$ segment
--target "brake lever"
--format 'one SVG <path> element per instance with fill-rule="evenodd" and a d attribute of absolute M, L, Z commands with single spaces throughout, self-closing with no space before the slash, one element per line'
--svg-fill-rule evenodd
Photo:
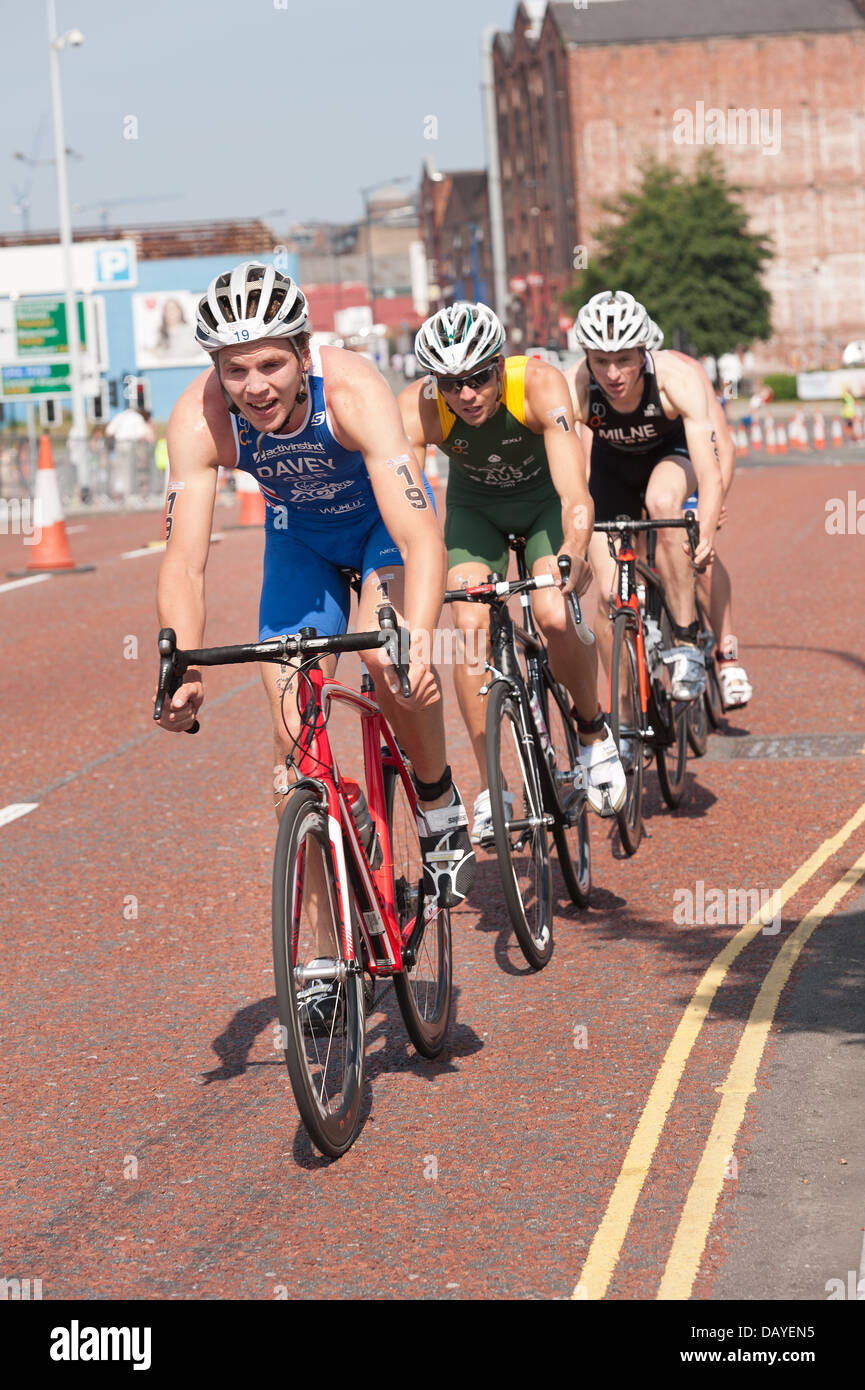
<path fill-rule="evenodd" d="M 398 626 L 395 612 L 391 605 L 385 604 L 378 609 L 379 628 L 390 635 L 385 645 L 400 683 L 400 692 L 405 699 L 411 696 L 411 690 L 407 668 L 399 659 L 404 649 L 407 655 L 409 644 L 409 634 L 407 629 Z"/>
<path fill-rule="evenodd" d="M 594 633 L 589 629 L 583 621 L 581 607 L 577 594 L 572 590 L 566 597 L 577 636 L 584 645 L 591 646 L 595 641 Z M 563 585 L 570 576 L 571 563 L 569 555 L 558 556 L 558 565 Z"/>
<path fill-rule="evenodd" d="M 160 661 L 157 692 L 153 715 L 154 721 L 160 722 L 166 697 L 170 699 L 180 686 L 182 676 L 185 672 L 185 668 L 181 669 L 177 659 L 176 633 L 172 628 L 164 628 L 159 632 L 158 643 Z M 199 731 L 200 725 L 197 718 L 191 727 L 183 732 L 193 734 Z"/>

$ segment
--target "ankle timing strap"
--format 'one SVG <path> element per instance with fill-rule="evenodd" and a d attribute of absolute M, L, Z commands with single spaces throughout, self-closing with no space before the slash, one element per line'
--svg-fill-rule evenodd
<path fill-rule="evenodd" d="M 695 619 L 689 626 L 682 627 L 676 624 L 672 624 L 672 630 L 675 638 L 681 641 L 696 645 L 699 637 L 699 622 Z"/>
<path fill-rule="evenodd" d="M 443 774 L 435 783 L 426 783 L 417 776 L 416 772 L 412 771 L 412 778 L 419 799 L 423 801 L 433 801 L 444 795 L 453 785 L 450 765 L 446 765 Z"/>
<path fill-rule="evenodd" d="M 595 717 L 591 720 L 583 720 L 577 713 L 574 706 L 571 713 L 576 719 L 578 731 L 584 734 L 600 733 L 603 729 L 605 722 L 605 717 L 603 711 L 599 709 Z"/>

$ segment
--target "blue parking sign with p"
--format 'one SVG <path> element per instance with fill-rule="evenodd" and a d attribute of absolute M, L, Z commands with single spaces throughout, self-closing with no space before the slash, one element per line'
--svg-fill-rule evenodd
<path fill-rule="evenodd" d="M 127 247 L 119 244 L 96 250 L 97 274 L 97 283 L 101 285 L 128 282 L 131 277 L 130 253 Z"/>

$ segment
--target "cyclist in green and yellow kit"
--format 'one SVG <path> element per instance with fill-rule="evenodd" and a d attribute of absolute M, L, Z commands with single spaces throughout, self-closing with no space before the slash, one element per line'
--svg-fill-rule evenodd
<path fill-rule="evenodd" d="M 411 384 L 399 396 L 405 430 L 422 464 L 426 445 L 437 445 L 451 460 L 446 495 L 445 541 L 448 551 L 448 588 L 482 583 L 490 571 L 507 574 L 509 532 L 526 537 L 526 560 L 533 575 L 558 574 L 557 556 L 569 555 L 572 570 L 565 588 L 542 589 L 533 593 L 533 613 L 546 641 L 554 674 L 568 691 L 575 705 L 590 806 L 600 815 L 612 816 L 626 797 L 626 778 L 597 698 L 597 648 L 579 643 L 571 627 L 564 595 L 572 589 L 582 595 L 591 584 L 592 572 L 586 557 L 593 524 L 593 506 L 587 487 L 585 462 L 575 424 L 568 385 L 558 369 L 538 359 L 503 355 L 504 329 L 494 312 L 484 304 L 457 302 L 425 320 L 415 339 L 415 356 L 422 370 L 430 375 Z M 486 677 L 483 659 L 467 660 L 456 663 L 453 679 L 476 759 L 482 789 L 475 801 L 472 840 L 479 842 L 491 823 L 485 752 L 485 708 L 478 695 Z M 489 615 L 486 605 L 453 604 L 454 622 L 463 632 L 488 627 Z"/>

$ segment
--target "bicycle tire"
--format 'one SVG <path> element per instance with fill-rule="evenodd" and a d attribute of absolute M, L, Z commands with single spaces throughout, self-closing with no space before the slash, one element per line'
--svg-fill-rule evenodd
<path fill-rule="evenodd" d="M 553 802 L 550 807 L 555 817 L 553 835 L 559 864 L 568 895 L 576 906 L 584 908 L 589 905 L 592 883 L 588 807 L 587 797 L 583 793 L 581 810 L 571 803 L 582 794 L 573 792 L 573 781 L 556 779 L 566 770 L 569 774 L 578 763 L 579 743 L 570 712 L 570 703 L 565 692 L 544 670 L 542 706 L 556 763 L 550 767 L 550 786 Z"/>
<path fill-rule="evenodd" d="M 535 746 L 531 738 L 524 743 L 518 698 L 506 681 L 495 681 L 487 694 L 486 733 L 486 758 L 494 839 L 506 905 L 520 947 L 527 961 L 536 969 L 544 968 L 552 953 L 552 877 L 542 794 L 535 759 Z M 514 831 L 509 829 L 504 800 L 505 789 L 514 793 L 512 818 L 536 821 L 535 825 Z"/>
<path fill-rule="evenodd" d="M 664 666 L 665 680 L 656 686 L 655 699 L 662 716 L 664 726 L 672 731 L 672 740 L 656 747 L 656 763 L 662 795 L 669 808 L 677 809 L 683 796 L 686 775 L 688 734 L 688 710 L 697 700 L 687 703 L 673 700 L 670 687 L 669 667 Z M 664 650 L 673 647 L 673 635 L 671 621 L 665 608 L 661 615 L 660 625 Z"/>
<path fill-rule="evenodd" d="M 687 722 L 687 736 L 688 742 L 695 756 L 704 757 L 708 749 L 709 719 L 705 695 L 701 698 L 692 702 L 688 709 Z M 708 684 L 708 669 L 707 671 L 707 686 Z"/>
<path fill-rule="evenodd" d="M 610 728 L 625 769 L 627 785 L 625 802 L 616 815 L 622 845 L 628 855 L 634 855 L 639 847 L 642 825 L 642 800 L 645 730 L 645 720 L 640 704 L 638 655 L 630 610 L 621 610 L 614 616 L 610 674 Z M 623 757 L 622 738 L 630 745 L 630 757 L 627 748 Z"/>
<path fill-rule="evenodd" d="M 428 1058 L 435 1058 L 442 1050 L 449 1026 L 452 996 L 452 944 L 449 909 L 438 909 L 437 913 L 427 921 L 414 964 L 393 975 L 394 990 L 410 1039 L 419 1053 Z M 383 768 L 387 822 L 390 841 L 395 905 L 404 944 L 416 921 L 423 875 L 421 854 L 416 819 L 398 769 L 392 766 Z"/>
<path fill-rule="evenodd" d="M 706 662 L 706 688 L 704 694 L 704 701 L 710 730 L 717 730 L 720 726 L 724 714 L 722 698 L 715 659 L 716 642 L 703 608 L 698 599 L 697 604 L 697 614 L 701 633 L 706 633 L 708 639 L 705 646 Z"/>
<path fill-rule="evenodd" d="M 291 793 L 280 823 L 274 859 L 272 902 L 273 951 L 276 993 L 284 1053 L 297 1106 L 312 1142 L 328 1157 L 340 1157 L 355 1140 L 359 1124 L 364 1067 L 365 1033 L 362 975 L 345 957 L 336 892 L 327 816 L 312 788 L 301 787 Z M 313 1032 L 308 1003 L 294 973 L 297 965 L 322 956 L 346 967 L 338 992 L 329 1032 Z M 305 916 L 314 903 L 317 923 Z M 352 889 L 348 886 L 353 913 L 357 912 Z M 322 945 L 322 931 L 327 935 L 326 952 Z M 359 949 L 354 921 L 355 949 Z"/>

